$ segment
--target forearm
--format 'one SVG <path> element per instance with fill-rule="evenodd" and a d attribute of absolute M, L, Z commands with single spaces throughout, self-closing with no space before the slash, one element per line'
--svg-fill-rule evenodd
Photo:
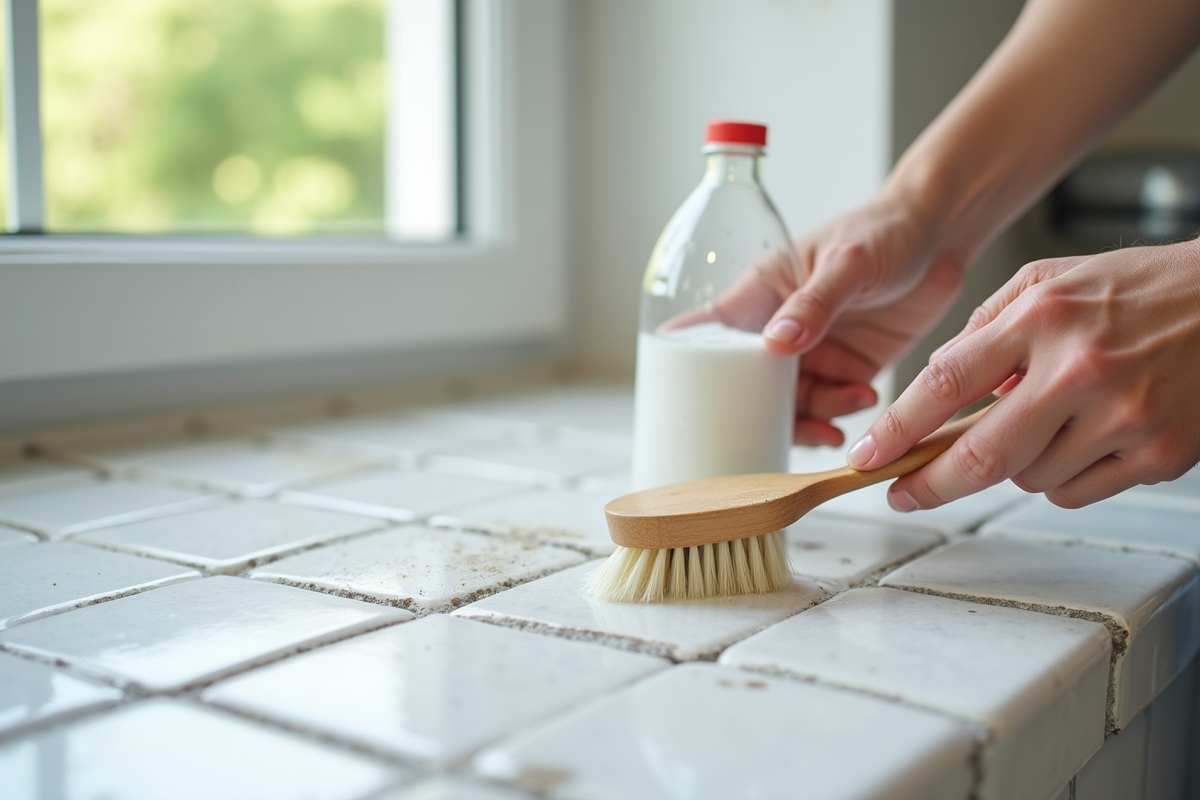
<path fill-rule="evenodd" d="M 1200 1 L 1181 0 L 1030 0 L 1009 35 L 966 87 L 900 159 L 885 188 L 904 196 L 933 231 L 943 255 L 966 265 L 983 246 L 1050 187 L 1110 126 L 1128 112 L 1183 60 L 1200 39 Z"/>

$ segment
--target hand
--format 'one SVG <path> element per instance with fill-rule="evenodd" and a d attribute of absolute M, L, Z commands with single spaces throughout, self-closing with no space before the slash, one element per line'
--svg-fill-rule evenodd
<path fill-rule="evenodd" d="M 881 368 L 897 359 L 934 325 L 959 292 L 966 258 L 935 254 L 934 237 L 915 211 L 919 204 L 887 186 L 871 202 L 796 240 L 799 263 L 778 259 L 767 262 L 716 301 L 712 314 L 723 320 L 751 319 L 765 324 L 766 347 L 782 354 L 803 353 L 797 395 L 795 441 L 800 444 L 838 446 L 845 437 L 828 420 L 872 406 L 877 398 L 869 382 Z"/>
<path fill-rule="evenodd" d="M 1103 499 L 1132 486 L 1178 478 L 1200 459 L 1200 241 L 1165 246 L 1131 248 L 1099 255 L 1037 261 L 1026 266 L 974 313 L 963 331 L 932 354 L 928 367 L 851 449 L 847 460 L 858 469 L 872 469 L 890 462 L 967 405 L 994 391 L 1006 396 L 945 453 L 922 469 L 896 480 L 889 490 L 889 503 L 899 511 L 935 507 L 1009 478 L 1027 492 L 1043 492 L 1054 504 L 1072 509 Z"/>

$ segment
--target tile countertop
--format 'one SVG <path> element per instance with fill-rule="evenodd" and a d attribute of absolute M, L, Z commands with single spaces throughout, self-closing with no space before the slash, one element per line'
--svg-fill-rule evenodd
<path fill-rule="evenodd" d="M 876 798 L 1153 800 L 1200 795 L 1193 762 L 1200 731 L 1197 652 L 1200 647 L 1200 479 L 1140 490 L 1075 513 L 1003 485 L 935 512 L 901 515 L 887 509 L 882 487 L 831 502 L 784 532 L 795 576 L 787 590 L 768 595 L 643 606 L 601 603 L 582 594 L 582 581 L 612 550 L 602 519 L 603 503 L 628 489 L 632 402 L 626 387 L 559 386 L 463 401 L 381 408 L 357 415 L 277 419 L 239 412 L 138 426 L 49 433 L 22 443 L 41 456 L 0 464 L 0 785 L 4 799 L 160 797 L 519 800 L 523 798 Z M 793 451 L 792 469 L 824 468 L 842 461 L 839 451 Z"/>

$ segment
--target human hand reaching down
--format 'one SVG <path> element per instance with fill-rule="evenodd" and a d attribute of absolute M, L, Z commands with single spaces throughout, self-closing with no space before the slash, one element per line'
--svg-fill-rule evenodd
<path fill-rule="evenodd" d="M 918 204 L 893 187 L 886 187 L 871 202 L 795 240 L 799 260 L 771 259 L 753 270 L 714 303 L 707 316 L 733 324 L 737 319 L 764 326 L 764 341 L 769 350 L 783 354 L 802 353 L 796 407 L 795 442 L 807 445 L 841 445 L 844 436 L 829 420 L 867 408 L 877 401 L 869 381 L 885 366 L 896 360 L 931 328 L 959 293 L 965 259 L 934 251 L 935 237 L 913 210 Z"/>
<path fill-rule="evenodd" d="M 922 469 L 896 480 L 889 490 L 889 504 L 901 511 L 935 507 L 1008 479 L 1027 492 L 1042 492 L 1056 505 L 1072 508 L 1095 502 L 1137 485 L 1178 478 L 1200 459 L 1200 241 L 1132 248 L 1097 255 L 1045 260 L 1028 264 L 973 314 L 965 329 L 931 355 L 929 365 L 847 454 L 851 466 L 869 470 L 889 463 L 969 404 L 995 391 L 1005 397 L 941 456 Z"/>

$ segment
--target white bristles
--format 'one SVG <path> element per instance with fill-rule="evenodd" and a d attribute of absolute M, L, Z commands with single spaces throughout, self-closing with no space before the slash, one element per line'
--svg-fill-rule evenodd
<path fill-rule="evenodd" d="M 730 542 L 722 542 L 708 546 L 713 547 L 717 578 L 714 594 L 722 596 L 727 596 L 735 593 L 736 584 L 733 566 Z"/>
<path fill-rule="evenodd" d="M 587 593 L 599 599 L 615 602 L 638 602 L 649 603 L 680 599 L 694 599 L 775 591 L 787 585 L 791 571 L 781 533 L 774 532 L 728 542 L 670 549 L 642 549 L 618 547 L 611 557 L 588 578 Z"/>

